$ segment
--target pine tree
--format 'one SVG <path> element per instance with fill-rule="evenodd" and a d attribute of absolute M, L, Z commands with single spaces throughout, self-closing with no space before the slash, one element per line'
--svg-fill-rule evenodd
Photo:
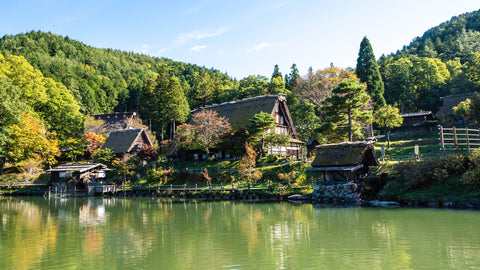
<path fill-rule="evenodd" d="M 278 77 L 282 78 L 282 80 L 283 80 L 281 72 L 280 73 L 278 65 L 277 63 L 274 67 L 274 71 L 271 78 L 271 81 L 274 81 L 272 80 Z"/>
<path fill-rule="evenodd" d="M 297 67 L 296 64 L 292 64 L 291 69 L 291 71 L 289 75 L 285 75 L 286 90 L 287 89 L 293 92 L 293 90 L 297 85 L 297 79 L 300 78 L 299 72 Z"/>
<path fill-rule="evenodd" d="M 325 100 L 322 110 L 326 112 L 326 121 L 321 129 L 327 134 L 335 140 L 343 140 L 346 134 L 348 134 L 348 140 L 353 142 L 353 134 L 358 133 L 360 129 L 360 123 L 367 122 L 371 119 L 371 111 L 365 110 L 359 110 L 367 104 L 370 98 L 365 92 L 365 87 L 359 83 L 356 79 L 344 79 L 336 88 L 332 90 L 333 96 Z"/>
<path fill-rule="evenodd" d="M 373 102 L 374 110 L 377 110 L 382 107 L 386 105 L 385 100 L 383 96 L 384 90 L 384 85 L 371 45 L 367 37 L 364 37 L 360 45 L 359 55 L 357 60 L 356 73 L 360 81 L 367 84 L 367 91 L 371 96 Z"/>

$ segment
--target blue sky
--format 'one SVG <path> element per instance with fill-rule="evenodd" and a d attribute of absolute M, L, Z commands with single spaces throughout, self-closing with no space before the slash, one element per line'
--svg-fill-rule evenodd
<path fill-rule="evenodd" d="M 343 68 L 355 66 L 360 42 L 365 35 L 369 38 L 377 58 L 397 51 L 430 28 L 448 20 L 453 16 L 480 9 L 479 0 L 404 0 L 400 1 L 378 0 L 295 0 L 179 0 L 175 1 L 153 0 L 126 1 L 122 0 L 3 0 L 1 5 L 0 36 L 39 30 L 66 36 L 96 47 L 138 52 L 153 56 L 163 57 L 217 69 L 239 79 L 251 75 L 271 76 L 274 65 L 278 64 L 282 73 L 289 73 L 292 63 L 296 63 L 303 76 L 310 66 L 315 70 L 327 67 L 330 63 Z"/>

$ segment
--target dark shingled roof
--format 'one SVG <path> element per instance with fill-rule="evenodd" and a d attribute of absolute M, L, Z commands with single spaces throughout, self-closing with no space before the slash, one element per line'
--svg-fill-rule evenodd
<path fill-rule="evenodd" d="M 125 112 L 123 113 L 116 113 L 98 114 L 90 115 L 96 120 L 101 120 L 105 122 L 104 127 L 105 125 L 106 133 L 108 134 L 114 131 L 122 130 L 131 128 L 136 120 L 136 113 L 134 112 Z"/>
<path fill-rule="evenodd" d="M 152 144 L 147 134 L 144 129 L 127 129 L 123 130 L 115 131 L 110 134 L 102 148 L 103 149 L 109 148 L 116 154 L 123 153 L 127 153 L 131 151 L 134 146 L 134 143 L 139 136 L 143 136 L 150 146 Z"/>
<path fill-rule="evenodd" d="M 317 153 L 314 160 L 311 165 L 313 167 L 343 167 L 356 166 L 362 164 L 365 166 L 375 166 L 379 164 L 375 154 L 374 147 L 375 141 L 362 141 L 360 142 L 346 142 L 335 144 L 330 144 L 320 145 L 316 147 Z"/>
<path fill-rule="evenodd" d="M 464 93 L 466 94 L 462 94 L 452 95 L 439 98 L 443 101 L 443 104 L 439 111 L 437 112 L 435 116 L 440 119 L 445 117 L 449 115 L 449 114 L 453 112 L 453 107 L 457 106 L 459 103 L 464 101 L 468 98 L 472 98 L 470 97 L 474 94 L 470 93 Z"/>
<path fill-rule="evenodd" d="M 244 99 L 230 102 L 223 103 L 200 108 L 192 111 L 192 115 L 193 114 L 204 109 L 213 110 L 217 112 L 220 117 L 225 116 L 228 120 L 233 129 L 245 128 L 250 124 L 249 120 L 257 113 L 264 112 L 272 114 L 278 101 L 281 100 L 285 100 L 285 95 L 279 94 L 281 95 L 267 95 L 249 98 Z"/>

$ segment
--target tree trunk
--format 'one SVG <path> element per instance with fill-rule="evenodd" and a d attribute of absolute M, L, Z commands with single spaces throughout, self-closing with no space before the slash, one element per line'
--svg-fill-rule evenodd
<path fill-rule="evenodd" d="M 351 111 L 349 108 L 348 113 L 348 124 L 349 138 L 349 142 L 352 142 L 353 141 L 352 130 L 352 122 L 351 115 Z"/>
<path fill-rule="evenodd" d="M 390 148 L 390 137 L 389 139 L 390 130 L 387 130 L 387 148 Z"/>

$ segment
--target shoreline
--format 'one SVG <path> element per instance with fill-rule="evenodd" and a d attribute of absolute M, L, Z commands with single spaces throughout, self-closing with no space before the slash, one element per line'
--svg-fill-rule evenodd
<path fill-rule="evenodd" d="M 347 206 L 377 208 L 427 208 L 450 209 L 467 209 L 480 210 L 480 200 L 476 201 L 432 200 L 410 200 L 388 201 L 370 200 L 348 201 L 341 201 L 325 203 L 315 202 L 312 198 L 311 194 L 304 195 L 298 194 L 271 195 L 261 194 L 257 194 L 253 191 L 244 193 L 237 192 L 219 193 L 210 191 L 200 192 L 161 192 L 153 191 L 155 192 L 122 191 L 103 194 L 97 194 L 93 196 L 88 196 L 79 192 L 75 196 L 71 194 L 51 194 L 51 196 L 45 196 L 49 191 L 32 191 L 30 192 L 0 193 L 0 197 L 39 197 L 63 199 L 81 197 L 124 198 L 159 198 L 189 200 L 228 201 L 263 202 L 278 202 L 301 203 L 307 203 L 316 206 L 341 207 Z"/>

